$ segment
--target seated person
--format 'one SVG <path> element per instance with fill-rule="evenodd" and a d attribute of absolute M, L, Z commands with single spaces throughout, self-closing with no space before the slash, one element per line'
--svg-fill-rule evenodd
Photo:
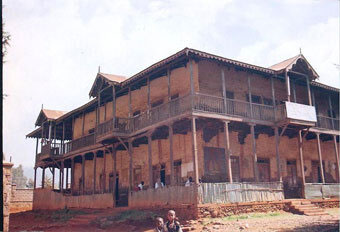
<path fill-rule="evenodd" d="M 174 210 L 169 210 L 167 216 L 168 220 L 165 225 L 166 231 L 169 232 L 182 232 L 182 230 L 180 224 L 176 219 L 176 215 Z"/>

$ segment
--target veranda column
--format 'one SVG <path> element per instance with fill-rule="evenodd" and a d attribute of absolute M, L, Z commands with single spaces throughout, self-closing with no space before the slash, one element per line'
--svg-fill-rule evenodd
<path fill-rule="evenodd" d="M 174 179 L 174 168 L 173 151 L 173 126 L 171 123 L 169 126 L 169 146 L 170 152 L 169 150 L 170 154 L 170 185 L 174 185 L 175 184 Z"/>
<path fill-rule="evenodd" d="M 198 166 L 198 153 L 197 144 L 196 127 L 196 117 L 192 117 L 192 143 L 193 157 L 194 175 L 194 180 L 197 185 L 199 183 Z"/>
<path fill-rule="evenodd" d="M 82 179 L 81 177 L 82 183 L 82 195 L 84 195 L 85 191 L 85 155 L 80 156 L 82 157 Z"/>
<path fill-rule="evenodd" d="M 129 195 L 133 189 L 133 175 L 132 177 L 133 171 L 133 163 L 132 146 L 132 140 L 129 140 L 128 145 L 129 160 Z"/>
<path fill-rule="evenodd" d="M 311 94 L 310 81 L 308 76 L 306 76 L 307 89 L 308 95 L 308 101 L 309 105 L 312 105 L 312 99 Z"/>
<path fill-rule="evenodd" d="M 113 128 L 115 128 L 116 114 L 116 98 L 115 87 L 113 84 L 112 88 L 112 92 L 113 100 L 112 98 L 113 102 L 112 106 L 113 122 Z"/>
<path fill-rule="evenodd" d="M 303 154 L 302 143 L 303 142 L 302 137 L 301 130 L 299 130 L 298 141 L 299 151 L 300 165 L 302 181 L 302 186 L 303 192 L 302 190 L 303 196 L 303 197 L 305 196 L 304 192 L 304 188 L 306 183 L 305 179 L 304 164 Z"/>
<path fill-rule="evenodd" d="M 34 171 L 34 181 L 33 188 L 36 189 L 36 175 L 37 169 L 35 166 Z"/>
<path fill-rule="evenodd" d="M 59 190 L 62 191 L 62 175 L 61 164 L 60 162 L 59 171 Z"/>
<path fill-rule="evenodd" d="M 228 179 L 230 183 L 233 183 L 232 175 L 231 160 L 230 156 L 231 156 L 230 142 L 229 133 L 229 121 L 224 121 L 224 125 L 225 139 L 225 154 L 227 162 L 227 173 Z"/>
<path fill-rule="evenodd" d="M 322 183 L 325 183 L 324 172 L 322 160 L 322 154 L 321 149 L 320 138 L 320 134 L 318 133 L 316 133 L 317 139 L 317 145 L 318 151 L 319 163 L 321 175 Z"/>
<path fill-rule="evenodd" d="M 74 158 L 71 158 L 71 192 L 73 195 L 74 183 L 74 169 L 75 167 L 74 162 Z"/>
<path fill-rule="evenodd" d="M 65 182 L 66 180 L 65 188 L 67 191 L 68 187 L 68 182 L 69 176 L 68 178 L 69 173 L 68 175 L 69 171 L 68 172 L 69 168 L 67 166 L 66 171 L 66 178 Z"/>
<path fill-rule="evenodd" d="M 114 206 L 116 206 L 116 197 L 115 199 L 116 193 L 116 182 L 117 170 L 116 161 L 117 163 L 116 154 L 116 149 L 113 143 L 112 148 L 113 164 L 113 186 Z"/>
<path fill-rule="evenodd" d="M 221 72 L 222 88 L 222 93 L 224 104 L 224 113 L 227 113 L 227 104 L 226 91 L 225 76 L 223 68 L 221 68 Z"/>
<path fill-rule="evenodd" d="M 61 191 L 63 191 L 64 187 L 64 176 L 65 178 L 64 173 L 64 160 L 62 160 L 61 163 L 61 177 L 62 175 L 61 182 Z"/>
<path fill-rule="evenodd" d="M 152 163 L 152 139 L 151 135 L 153 134 L 149 133 L 148 136 L 148 159 L 149 175 L 149 188 L 154 188 L 153 180 Z"/>
<path fill-rule="evenodd" d="M 43 189 L 45 186 L 45 167 L 43 167 L 42 172 L 42 184 L 41 185 Z"/>
<path fill-rule="evenodd" d="M 290 96 L 291 96 L 290 89 L 290 79 L 287 71 L 286 69 L 285 75 L 286 89 L 287 97 L 287 101 L 289 102 L 291 101 Z"/>
<path fill-rule="evenodd" d="M 54 190 L 55 176 L 55 167 L 52 167 L 52 190 Z"/>
<path fill-rule="evenodd" d="M 97 193 L 96 192 L 96 164 L 97 154 L 95 151 L 93 154 L 93 163 L 94 161 L 93 166 L 93 194 Z"/>
<path fill-rule="evenodd" d="M 103 193 L 107 192 L 106 191 L 106 161 L 105 148 L 103 151 L 103 162 L 104 160 L 103 164 L 104 162 L 103 166 L 104 164 L 103 171 Z"/>
<path fill-rule="evenodd" d="M 256 145 L 255 130 L 255 124 L 250 124 L 251 133 L 252 141 L 252 148 L 253 160 L 253 164 L 254 174 L 255 182 L 258 182 L 259 180 L 258 172 L 257 157 Z"/>
<path fill-rule="evenodd" d="M 339 158 L 338 147 L 336 139 L 336 135 L 333 135 L 334 147 L 335 152 L 336 164 L 336 179 L 339 184 L 340 174 L 340 169 Z"/>
<path fill-rule="evenodd" d="M 279 145 L 279 132 L 278 127 L 276 127 L 274 128 L 275 140 L 275 149 L 276 155 L 277 171 L 277 177 L 278 181 L 282 182 L 281 167 L 280 162 Z"/>

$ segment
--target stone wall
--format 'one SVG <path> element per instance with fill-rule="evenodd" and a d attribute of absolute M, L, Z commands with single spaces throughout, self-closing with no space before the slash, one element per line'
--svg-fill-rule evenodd
<path fill-rule="evenodd" d="M 15 213 L 25 211 L 32 210 L 33 200 L 33 189 L 18 189 L 17 190 L 16 185 L 12 185 L 12 195 L 11 200 L 10 211 L 11 213 Z"/>
<path fill-rule="evenodd" d="M 3 187 L 2 185 L 3 193 L 3 231 L 6 232 L 9 230 L 9 220 L 10 210 L 11 192 L 11 188 L 12 176 L 11 169 L 13 165 L 12 163 L 5 163 L 4 161 L 3 166 Z"/>

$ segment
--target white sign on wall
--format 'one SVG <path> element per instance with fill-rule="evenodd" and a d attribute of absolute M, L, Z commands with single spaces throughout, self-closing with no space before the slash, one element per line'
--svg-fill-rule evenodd
<path fill-rule="evenodd" d="M 306 121 L 313 122 L 317 122 L 317 120 L 315 108 L 314 106 L 307 105 L 291 102 L 285 102 L 286 110 L 287 114 L 287 118 L 292 119 Z"/>

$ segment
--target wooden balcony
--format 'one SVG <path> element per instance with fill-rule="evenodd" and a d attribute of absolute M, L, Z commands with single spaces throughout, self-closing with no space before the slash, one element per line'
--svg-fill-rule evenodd
<path fill-rule="evenodd" d="M 42 146 L 41 148 L 41 152 L 37 154 L 36 160 L 39 161 L 48 160 L 52 158 L 55 158 L 60 157 L 61 153 L 61 144 L 59 143 L 54 143 L 48 142 L 48 143 Z"/>
<path fill-rule="evenodd" d="M 317 119 L 316 127 L 324 129 L 332 130 L 336 130 L 339 131 L 339 119 L 319 115 L 318 114 Z"/>
<path fill-rule="evenodd" d="M 64 146 L 62 150 L 62 154 L 66 154 L 72 152 L 95 144 L 95 134 L 93 133 L 91 134 L 90 134 L 68 142 L 64 144 Z"/>

